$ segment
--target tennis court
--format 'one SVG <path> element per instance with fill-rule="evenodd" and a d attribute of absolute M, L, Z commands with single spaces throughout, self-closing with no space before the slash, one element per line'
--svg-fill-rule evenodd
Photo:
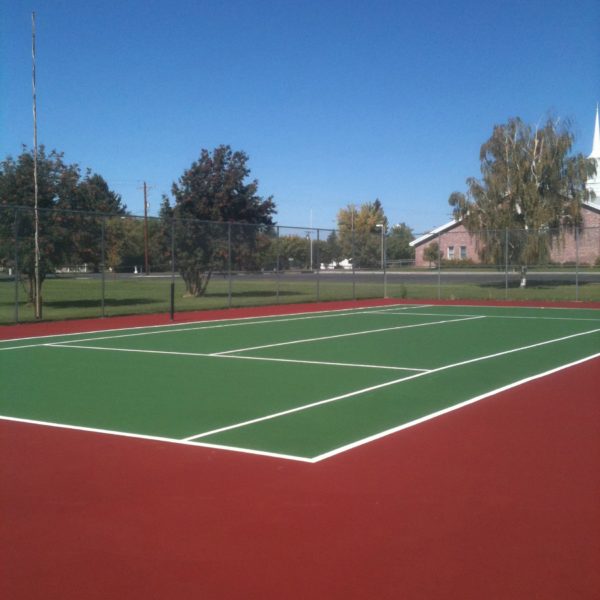
<path fill-rule="evenodd" d="M 2 524 L 0 595 L 17 600 L 36 598 L 76 599 L 193 597 L 223 599 L 325 598 L 329 600 L 419 598 L 467 599 L 596 598 L 600 589 L 598 573 L 600 417 L 597 388 L 600 347 L 600 312 L 597 307 L 559 308 L 414 304 L 380 301 L 272 307 L 190 315 L 187 322 L 168 323 L 165 317 L 45 324 L 4 329 L 0 347 L 0 505 Z"/>
<path fill-rule="evenodd" d="M 416 305 L 407 304 L 183 324 L 1 341 L 0 346 L 3 389 L 0 412 L 3 418 L 162 440 L 170 442 L 254 453 L 309 462 L 319 461 L 490 396 L 499 392 L 600 355 L 600 316 L 596 310 Z"/>

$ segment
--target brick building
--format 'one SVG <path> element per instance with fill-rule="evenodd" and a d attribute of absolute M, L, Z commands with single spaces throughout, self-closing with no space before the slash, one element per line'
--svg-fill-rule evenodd
<path fill-rule="evenodd" d="M 577 232 L 567 232 L 555 239 L 551 246 L 550 261 L 557 264 L 576 263 L 583 265 L 594 265 L 600 258 L 600 134 L 599 111 L 597 106 L 592 152 L 589 157 L 596 160 L 597 168 L 596 175 L 586 182 L 587 188 L 595 193 L 596 197 L 582 206 L 582 229 Z M 481 263 L 479 251 L 486 240 L 481 235 L 469 233 L 461 220 L 453 220 L 417 238 L 410 244 L 415 250 L 415 267 L 427 267 L 433 265 L 427 256 L 427 249 L 433 244 L 439 244 L 439 254 L 444 261 L 469 261 L 475 264 Z"/>

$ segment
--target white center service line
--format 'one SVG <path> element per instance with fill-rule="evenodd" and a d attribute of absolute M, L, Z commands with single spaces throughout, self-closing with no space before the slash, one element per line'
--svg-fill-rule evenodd
<path fill-rule="evenodd" d="M 317 337 L 256 346 L 236 349 L 221 352 L 213 353 L 210 356 L 221 356 L 255 350 L 271 348 L 304 343 L 354 336 L 405 329 L 445 324 L 487 318 L 484 316 L 471 316 L 466 318 L 452 319 L 448 319 L 440 321 L 398 326 L 374 329 L 348 333 Z"/>
<path fill-rule="evenodd" d="M 184 438 L 184 441 L 190 441 L 273 419 L 337 401 L 356 396 L 428 375 L 457 367 L 482 361 L 513 353 L 535 348 L 550 344 L 600 332 L 600 328 L 578 333 L 516 348 L 447 365 L 404 377 L 337 396 L 294 408 L 223 427 Z"/>

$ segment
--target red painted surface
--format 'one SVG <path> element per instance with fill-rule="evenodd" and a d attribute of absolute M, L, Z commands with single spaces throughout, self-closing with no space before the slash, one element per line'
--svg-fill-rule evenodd
<path fill-rule="evenodd" d="M 370 306 L 380 306 L 390 304 L 415 304 L 477 306 L 512 306 L 568 308 L 591 308 L 600 309 L 600 302 L 563 302 L 513 301 L 449 300 L 369 299 L 367 300 L 274 305 L 255 307 L 176 313 L 174 323 L 180 323 L 196 321 L 256 317 L 328 310 L 339 310 Z M 144 327 L 158 325 L 166 325 L 171 323 L 168 313 L 136 315 L 103 318 L 45 322 L 0 326 L 0 340 L 38 336 L 85 332 L 134 327 Z"/>
<path fill-rule="evenodd" d="M 292 600 L 417 599 L 591 599 L 600 597 L 600 411 L 598 388 L 600 360 L 593 360 L 524 385 L 315 465 L 146 441 L 0 421 L 0 597 L 12 600 L 164 599 L 169 598 Z"/>

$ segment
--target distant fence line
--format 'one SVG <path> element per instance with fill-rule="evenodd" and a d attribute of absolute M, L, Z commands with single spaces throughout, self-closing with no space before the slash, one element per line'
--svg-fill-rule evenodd
<path fill-rule="evenodd" d="M 40 232 L 39 239 L 43 284 L 44 318 L 67 318 L 167 311 L 176 311 L 255 304 L 376 297 L 455 298 L 479 297 L 509 299 L 517 295 L 523 275 L 516 251 L 525 248 L 529 251 L 528 278 L 540 288 L 548 289 L 549 299 L 581 300 L 582 296 L 600 299 L 600 227 L 558 231 L 537 231 L 507 230 L 470 233 L 449 231 L 424 235 L 412 258 L 389 231 L 347 232 L 321 228 L 255 225 L 240 223 L 116 215 L 67 210 L 39 209 Z M 0 324 L 31 320 L 30 293 L 33 258 L 33 208 L 0 205 Z M 204 294 L 198 298 L 189 293 L 194 269 L 214 274 Z"/>

